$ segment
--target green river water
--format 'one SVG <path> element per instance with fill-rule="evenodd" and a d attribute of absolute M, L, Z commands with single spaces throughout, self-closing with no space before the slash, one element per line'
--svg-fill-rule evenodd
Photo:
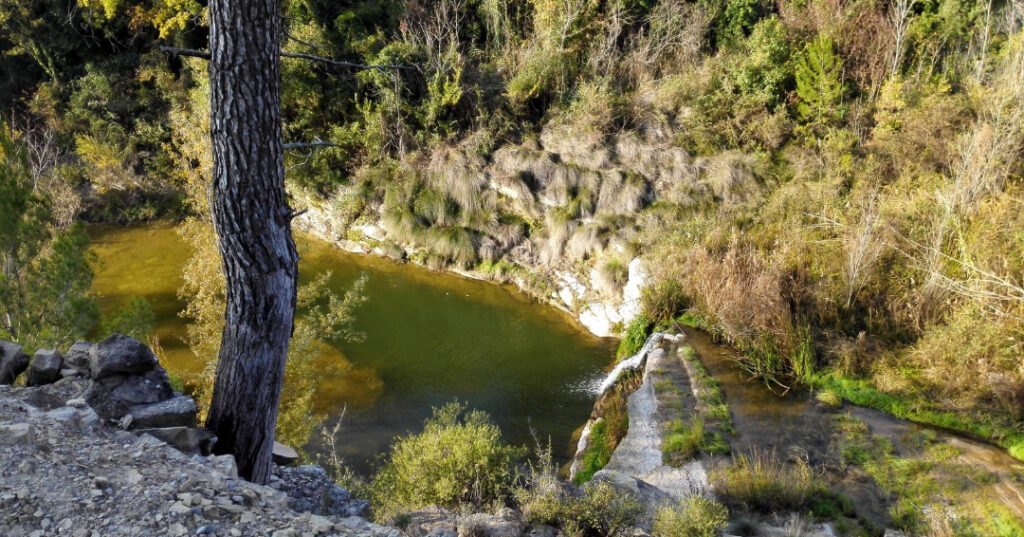
<path fill-rule="evenodd" d="M 368 256 L 350 254 L 309 236 L 296 237 L 301 257 L 300 272 L 304 281 L 325 271 L 332 270 L 331 286 L 341 292 L 362 273 L 368 274 L 367 301 L 358 311 L 357 328 L 366 334 L 364 342 L 337 344 L 335 360 L 346 365 L 344 373 L 325 372 L 317 388 L 316 406 L 335 417 L 348 405 L 339 440 L 340 452 L 354 469 L 367 473 L 396 436 L 419 429 L 434 407 L 456 399 L 491 414 L 510 442 L 532 445 L 531 428 L 545 442 L 549 437 L 557 457 L 567 457 L 572 432 L 586 421 L 594 401 L 593 388 L 613 356 L 614 341 L 591 336 L 564 313 L 499 286 Z M 104 312 L 110 312 L 135 294 L 151 302 L 158 319 L 157 335 L 164 350 L 165 366 L 172 372 L 198 368 L 198 363 L 182 340 L 187 323 L 177 315 L 183 305 L 177 294 L 189 249 L 171 224 L 152 224 L 128 228 L 93 227 L 90 231 L 96 256 L 94 288 Z M 315 441 L 307 448 L 314 454 L 321 448 Z"/>

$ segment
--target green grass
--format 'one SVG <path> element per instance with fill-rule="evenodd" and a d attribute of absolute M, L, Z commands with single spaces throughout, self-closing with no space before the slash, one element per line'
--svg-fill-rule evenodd
<path fill-rule="evenodd" d="M 647 315 L 641 314 L 632 321 L 628 325 L 624 336 L 620 342 L 616 355 L 620 359 L 626 358 L 634 355 L 641 350 L 646 340 L 650 335 L 653 323 Z"/>
<path fill-rule="evenodd" d="M 1007 537 L 1011 535 L 1024 535 L 1024 530 L 1002 506 L 993 501 L 992 492 L 979 493 L 978 489 L 998 482 L 998 476 L 974 465 L 960 461 L 960 450 L 927 431 L 910 439 L 915 447 L 906 452 L 897 453 L 890 439 L 871 433 L 866 424 L 846 415 L 836 416 L 839 433 L 838 445 L 844 464 L 860 469 L 891 497 L 890 512 L 895 527 L 913 534 L 947 534 L 982 537 Z"/>
<path fill-rule="evenodd" d="M 832 373 L 818 376 L 812 381 L 816 386 L 831 391 L 854 404 L 879 410 L 896 417 L 919 423 L 938 427 L 980 439 L 990 441 L 1008 450 L 1009 454 L 1015 458 L 1024 461 L 1024 433 L 1005 427 L 976 421 L 966 416 L 951 412 L 938 411 L 927 408 L 928 402 L 881 392 L 867 380 L 853 379 Z"/>
<path fill-rule="evenodd" d="M 664 461 L 670 465 L 679 466 L 691 459 L 700 452 L 705 444 L 706 437 L 704 420 L 698 417 L 688 424 L 681 420 L 674 420 L 662 441 L 661 447 Z"/>
<path fill-rule="evenodd" d="M 574 482 L 579 485 L 588 481 L 609 462 L 613 451 L 607 431 L 607 422 L 602 420 L 597 422 L 591 427 L 589 439 L 582 460 L 582 466 L 575 477 Z"/>

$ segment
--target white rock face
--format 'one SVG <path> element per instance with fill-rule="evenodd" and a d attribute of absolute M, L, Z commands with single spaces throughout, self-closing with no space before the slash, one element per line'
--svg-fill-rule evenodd
<path fill-rule="evenodd" d="M 623 298 L 621 303 L 609 300 L 589 302 L 579 315 L 579 320 L 586 328 L 599 337 L 609 337 L 615 335 L 614 329 L 616 325 L 626 325 L 640 314 L 642 291 L 649 281 L 649 276 L 640 258 L 635 258 L 629 262 L 628 272 L 629 276 L 626 284 L 623 289 Z"/>

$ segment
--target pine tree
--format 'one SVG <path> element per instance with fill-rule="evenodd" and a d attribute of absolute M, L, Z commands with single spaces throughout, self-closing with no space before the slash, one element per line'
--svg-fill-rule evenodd
<path fill-rule="evenodd" d="M 846 92 L 846 86 L 843 80 L 843 62 L 840 56 L 835 52 L 833 40 L 826 35 L 819 35 L 816 39 L 807 44 L 803 53 L 798 59 L 795 75 L 799 100 L 797 111 L 799 118 L 813 128 L 823 128 L 842 120 L 845 113 L 844 96 Z"/>

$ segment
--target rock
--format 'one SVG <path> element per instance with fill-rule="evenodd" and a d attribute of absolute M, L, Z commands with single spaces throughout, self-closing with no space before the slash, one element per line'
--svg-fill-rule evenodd
<path fill-rule="evenodd" d="M 233 455 L 229 454 L 225 454 L 210 458 L 211 463 L 217 471 L 226 476 L 234 479 L 238 477 L 237 463 Z"/>
<path fill-rule="evenodd" d="M 0 444 L 11 444 L 26 443 L 31 440 L 32 432 L 32 428 L 30 424 L 26 423 L 12 423 L 14 424 L 0 425 Z"/>
<path fill-rule="evenodd" d="M 61 367 L 63 363 L 63 357 L 59 352 L 49 349 L 40 349 L 35 354 L 31 360 L 26 381 L 26 386 L 37 386 L 54 382 L 60 378 Z"/>
<path fill-rule="evenodd" d="M 76 397 L 66 401 L 66 406 L 77 408 L 84 408 L 88 405 L 85 399 L 80 397 Z"/>
<path fill-rule="evenodd" d="M 155 368 L 142 375 L 117 375 L 107 376 L 93 382 L 85 396 L 86 401 L 103 419 L 118 419 L 127 414 L 132 407 L 164 401 L 171 398 L 174 393 L 170 385 L 168 376 L 162 368 Z"/>
<path fill-rule="evenodd" d="M 192 454 L 198 453 L 204 455 L 209 455 L 216 440 L 216 435 L 204 428 L 180 427 L 167 427 L 165 428 L 142 429 L 136 430 L 140 434 L 147 434 L 159 439 L 185 453 Z"/>
<path fill-rule="evenodd" d="M 564 534 L 557 527 L 545 524 L 536 524 L 528 527 L 524 533 L 524 537 L 560 537 Z"/>
<path fill-rule="evenodd" d="M 298 458 L 298 453 L 293 448 L 275 441 L 273 445 L 272 458 L 273 456 L 273 462 L 281 466 L 287 466 L 293 464 Z"/>
<path fill-rule="evenodd" d="M 12 385 L 17 378 L 29 365 L 29 358 L 23 351 L 23 347 L 19 345 L 9 342 L 0 340 L 0 385 Z"/>
<path fill-rule="evenodd" d="M 74 377 L 82 375 L 82 374 L 79 370 L 72 368 L 66 368 L 60 370 L 60 376 L 63 378 Z"/>
<path fill-rule="evenodd" d="M 669 494 L 650 484 L 627 474 L 606 468 L 597 472 L 589 483 L 605 482 L 619 490 L 633 495 L 637 500 L 653 509 L 660 505 L 674 503 L 673 499 Z"/>
<path fill-rule="evenodd" d="M 146 345 L 130 337 L 120 334 L 114 334 L 101 342 L 91 349 L 89 362 L 92 379 L 101 379 L 112 375 L 137 374 L 147 373 L 158 365 L 158 359 Z"/>
<path fill-rule="evenodd" d="M 192 397 L 182 395 L 178 395 L 169 399 L 150 404 L 138 405 L 131 407 L 128 412 L 132 419 L 132 426 L 139 428 L 153 428 L 183 426 L 188 427 L 196 426 L 197 407 Z"/>
<path fill-rule="evenodd" d="M 86 374 L 90 373 L 90 358 L 95 346 L 91 343 L 83 341 L 78 341 L 71 346 L 64 358 L 66 364 L 72 368 Z"/>
<path fill-rule="evenodd" d="M 519 537 L 523 534 L 524 523 L 520 514 L 514 510 L 507 508 L 503 508 L 493 515 L 482 513 L 473 514 L 460 518 L 457 529 L 459 537 Z"/>
<path fill-rule="evenodd" d="M 420 510 L 404 513 L 397 518 L 408 521 L 403 529 L 409 537 L 426 537 L 434 531 L 434 528 L 439 528 L 438 533 L 442 530 L 447 530 L 454 534 L 456 529 L 457 516 L 452 512 L 438 506 L 429 506 Z M 434 537 L 442 537 L 439 535 L 434 535 Z"/>

